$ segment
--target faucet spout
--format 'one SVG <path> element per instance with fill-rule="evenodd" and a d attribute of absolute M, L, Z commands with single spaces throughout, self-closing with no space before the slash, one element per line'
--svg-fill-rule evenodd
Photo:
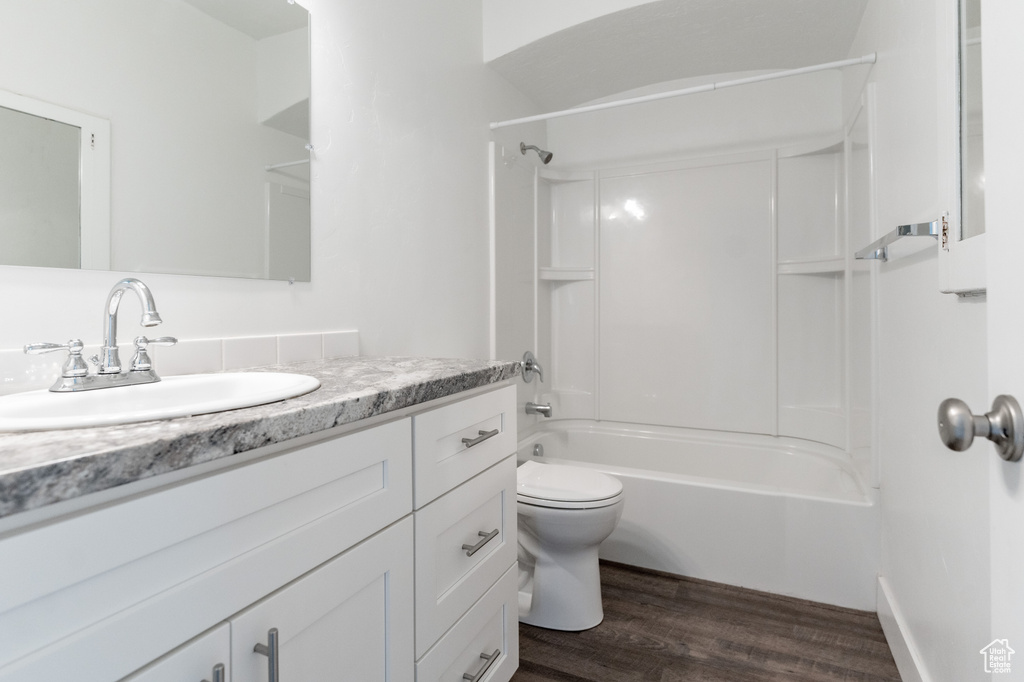
<path fill-rule="evenodd" d="M 547 418 L 552 417 L 552 407 L 550 403 L 546 404 L 539 404 L 532 402 L 526 402 L 525 409 L 526 414 L 539 414 Z"/>
<path fill-rule="evenodd" d="M 135 292 L 141 302 L 143 310 L 140 325 L 147 327 L 151 327 L 161 323 L 162 319 L 156 309 L 155 302 L 151 292 L 145 284 L 136 278 L 125 278 L 115 284 L 108 295 L 105 308 L 105 317 L 104 338 L 98 370 L 98 374 L 116 374 L 121 372 L 121 367 L 116 337 L 117 333 L 117 315 L 120 302 L 125 292 L 130 290 Z"/>

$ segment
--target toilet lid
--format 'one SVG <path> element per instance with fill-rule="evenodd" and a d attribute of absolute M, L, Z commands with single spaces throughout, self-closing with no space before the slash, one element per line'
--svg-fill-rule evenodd
<path fill-rule="evenodd" d="M 580 502 L 591 502 L 613 498 L 621 494 L 623 486 L 617 478 L 588 468 L 553 464 L 542 464 L 532 461 L 528 461 L 517 468 L 517 497 L 524 502 L 544 505 L 542 501 L 571 503 Z"/>

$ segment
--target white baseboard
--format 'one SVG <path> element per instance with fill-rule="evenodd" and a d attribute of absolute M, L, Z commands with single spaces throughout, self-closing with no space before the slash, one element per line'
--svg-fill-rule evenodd
<path fill-rule="evenodd" d="M 893 596 L 887 580 L 879 575 L 877 587 L 877 611 L 879 620 L 903 682 L 932 682 L 909 635 L 905 621 Z"/>

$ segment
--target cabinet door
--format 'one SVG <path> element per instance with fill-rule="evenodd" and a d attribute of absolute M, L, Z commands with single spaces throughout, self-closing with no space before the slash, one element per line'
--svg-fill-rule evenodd
<path fill-rule="evenodd" d="M 513 455 L 415 512 L 416 598 L 416 653 L 418 658 L 495 583 L 516 560 L 517 543 L 516 488 L 516 463 Z M 466 551 L 473 544 L 480 549 Z"/>
<path fill-rule="evenodd" d="M 227 682 L 230 678 L 230 629 L 228 624 L 224 623 L 183 645 L 142 669 L 123 679 L 122 682 Z M 214 671 L 217 666 L 222 668 L 218 671 Z"/>
<path fill-rule="evenodd" d="M 268 633 L 272 628 L 278 631 L 279 682 L 304 682 L 312 680 L 342 680 L 411 682 L 414 676 L 413 629 L 413 530 L 411 516 L 401 521 L 298 579 L 231 619 L 233 679 L 257 682 L 268 681 L 268 656 L 253 651 L 256 644 L 268 644 Z"/>

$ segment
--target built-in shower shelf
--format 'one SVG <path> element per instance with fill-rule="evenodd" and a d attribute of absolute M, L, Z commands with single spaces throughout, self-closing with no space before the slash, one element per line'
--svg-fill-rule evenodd
<path fill-rule="evenodd" d="M 543 281 L 583 281 L 595 279 L 595 273 L 593 268 L 553 267 L 540 267 L 538 273 L 538 278 Z"/>
<path fill-rule="evenodd" d="M 579 182 L 586 181 L 590 181 L 594 179 L 594 173 L 589 171 L 575 171 L 557 170 L 549 168 L 539 168 L 537 172 L 539 177 L 551 183 Z"/>
<path fill-rule="evenodd" d="M 778 274 L 825 274 L 840 273 L 844 271 L 845 267 L 845 258 L 841 257 L 830 257 L 826 258 L 789 260 L 778 262 Z"/>

